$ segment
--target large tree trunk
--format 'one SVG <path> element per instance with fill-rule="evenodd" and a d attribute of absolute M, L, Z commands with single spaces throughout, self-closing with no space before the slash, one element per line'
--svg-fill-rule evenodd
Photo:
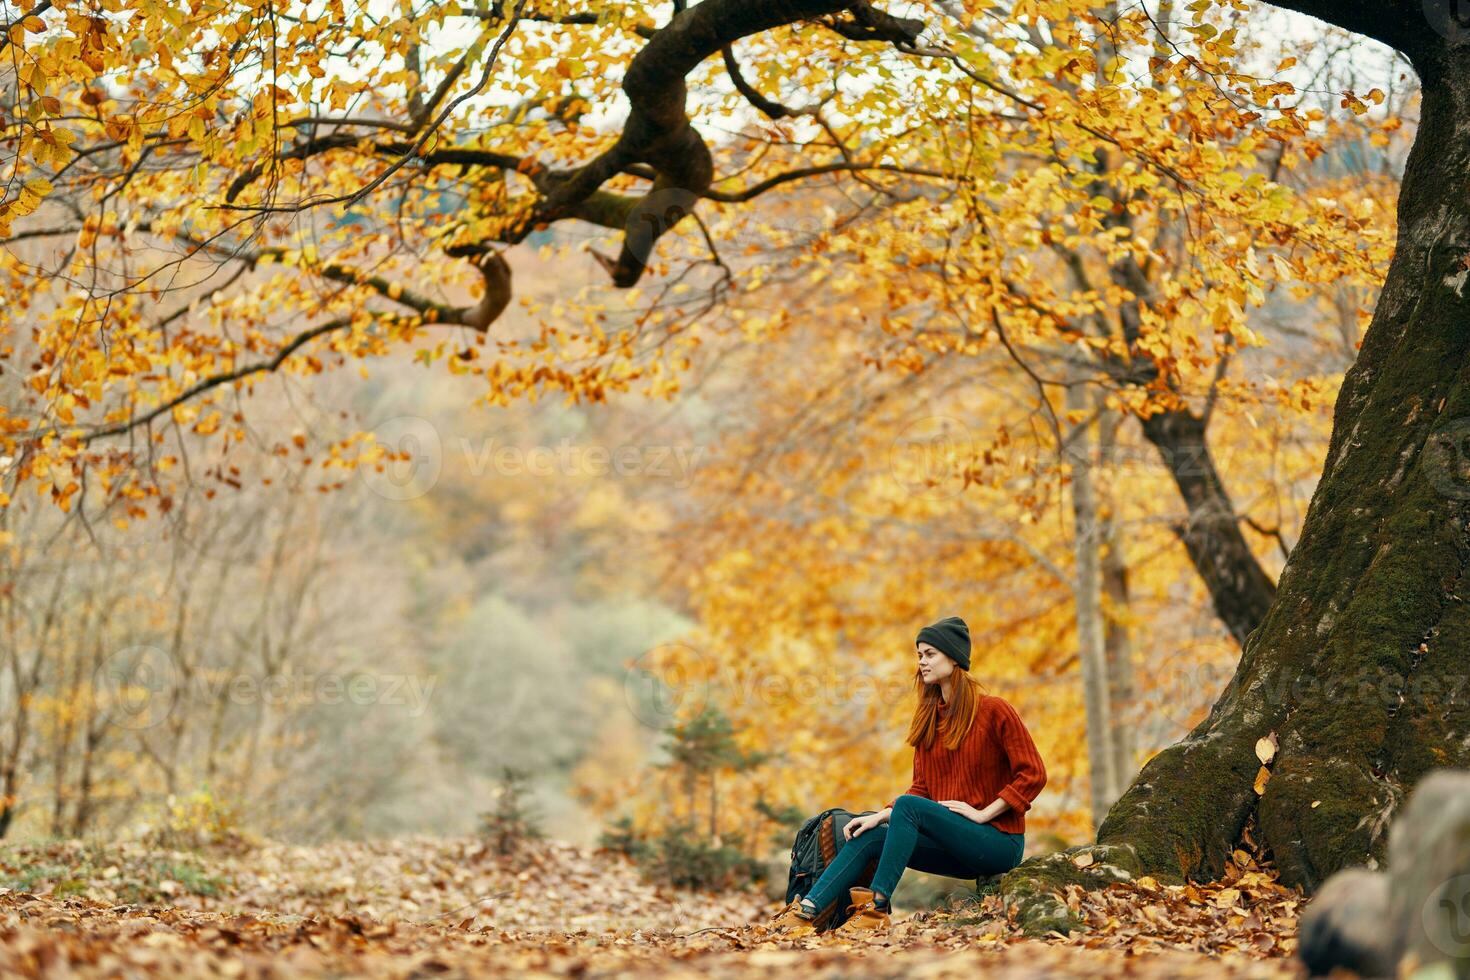
<path fill-rule="evenodd" d="M 1349 864 L 1383 865 L 1388 824 L 1399 803 L 1430 767 L 1470 765 L 1470 582 L 1464 582 L 1470 531 L 1470 270 L 1470 91 L 1454 80 L 1470 76 L 1470 50 L 1433 38 L 1409 45 L 1423 82 L 1421 124 L 1401 188 L 1397 250 L 1357 361 L 1347 374 L 1338 400 L 1324 471 L 1268 613 L 1246 642 L 1236 673 L 1204 721 L 1182 741 L 1152 758 L 1100 827 L 1098 844 L 1126 846 L 1149 873 L 1202 878 L 1217 877 L 1251 814 L 1285 881 L 1313 890 L 1331 873 Z M 1257 796 L 1255 743 L 1274 731 L 1281 742 L 1263 795 Z M 1385 11 L 1384 40 L 1400 40 L 1412 11 Z"/>

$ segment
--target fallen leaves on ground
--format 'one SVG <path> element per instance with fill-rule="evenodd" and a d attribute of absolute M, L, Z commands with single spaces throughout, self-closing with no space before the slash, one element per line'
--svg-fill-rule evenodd
<path fill-rule="evenodd" d="M 1092 893 L 1071 889 L 1065 900 L 1091 928 L 1064 938 L 1024 939 L 1013 917 L 993 895 L 949 908 L 898 915 L 888 935 L 832 933 L 795 939 L 771 933 L 764 924 L 779 906 L 754 890 L 704 894 L 649 885 L 626 858 L 605 851 L 549 841 L 504 858 L 473 839 L 406 838 L 380 842 L 337 842 L 308 847 L 271 844 L 225 854 L 161 851 L 134 844 L 97 846 L 73 842 L 10 848 L 0 853 L 0 881 L 30 889 L 0 888 L 0 976 L 49 977 L 167 974 L 248 977 L 359 975 L 379 977 L 469 976 L 502 971 L 524 976 L 597 977 L 633 972 L 658 977 L 745 977 L 791 966 L 815 977 L 850 975 L 944 977 L 976 974 L 1015 979 L 1059 973 L 1105 976 L 1300 977 L 1292 951 L 1300 893 L 1282 888 L 1260 869 L 1240 872 L 1219 885 L 1166 887 L 1145 878 Z"/>

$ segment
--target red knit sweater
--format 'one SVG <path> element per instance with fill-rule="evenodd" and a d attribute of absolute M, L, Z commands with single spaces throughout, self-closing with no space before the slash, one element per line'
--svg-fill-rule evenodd
<path fill-rule="evenodd" d="M 1045 768 L 1034 742 L 1012 705 L 996 695 L 981 695 L 971 727 L 957 749 L 952 750 L 942 745 L 942 735 L 947 718 L 947 706 L 941 701 L 939 729 L 931 746 L 916 746 L 914 754 L 913 783 L 906 792 L 936 801 L 961 800 L 981 810 L 999 797 L 1011 807 L 989 822 L 998 830 L 1024 834 L 1024 814 L 1047 781 Z"/>

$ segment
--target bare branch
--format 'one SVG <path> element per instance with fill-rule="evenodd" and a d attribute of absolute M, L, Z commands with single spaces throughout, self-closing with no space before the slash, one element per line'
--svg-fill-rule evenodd
<path fill-rule="evenodd" d="M 312 339 L 351 326 L 351 318 L 340 318 L 319 325 L 299 334 L 283 347 L 269 360 L 206 378 L 141 416 L 85 433 L 81 438 L 82 444 L 89 444 L 95 440 L 126 433 L 141 426 L 145 426 L 166 413 L 209 390 L 259 373 L 275 371 L 293 354 Z"/>
<path fill-rule="evenodd" d="M 805 111 L 790 108 L 777 101 L 767 98 L 744 78 L 731 46 L 727 45 L 721 50 L 727 73 L 738 92 L 754 107 L 772 120 L 800 115 Z"/>

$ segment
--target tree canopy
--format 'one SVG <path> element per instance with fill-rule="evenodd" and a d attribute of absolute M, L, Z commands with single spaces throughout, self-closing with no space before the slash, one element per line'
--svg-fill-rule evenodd
<path fill-rule="evenodd" d="M 1141 415 L 1200 403 L 1230 352 L 1260 342 L 1244 312 L 1268 290 L 1376 280 L 1388 247 L 1388 209 L 1281 178 L 1367 124 L 1377 145 L 1391 141 L 1396 117 L 1331 121 L 1287 80 L 1293 57 L 1249 73 L 1239 4 L 1192 3 L 1182 11 L 1061 2 L 1019 4 L 1011 14 L 947 1 L 907 6 L 901 18 L 867 3 L 702 2 L 691 7 L 626 4 L 125 3 L 42 2 L 9 23 L 5 150 L 8 178 L 0 218 L 7 289 L 6 493 L 29 483 L 64 506 L 89 479 L 132 518 L 169 501 L 170 429 L 213 438 L 222 457 L 243 438 L 250 390 L 272 372 L 310 374 L 409 347 L 427 366 L 480 376 L 492 404 L 554 390 L 594 402 L 619 389 L 671 395 L 713 304 L 759 285 L 768 268 L 733 276 L 734 254 L 775 255 L 822 278 L 829 297 L 875 282 L 861 269 L 882 269 L 884 348 L 865 355 L 875 366 L 913 371 L 937 355 L 970 356 L 989 346 L 1052 345 L 1109 388 L 1108 406 Z M 511 298 L 515 247 L 566 221 L 611 232 L 599 252 L 610 282 L 634 295 L 542 312 L 537 336 L 499 336 L 494 325 Z M 325 486 L 379 452 L 347 438 L 309 461 Z M 791 198 L 816 186 L 829 191 L 829 218 L 791 217 Z M 744 322 L 752 340 L 781 327 L 791 311 Z M 1378 88 L 1340 98 L 1356 114 L 1387 97 Z"/>

